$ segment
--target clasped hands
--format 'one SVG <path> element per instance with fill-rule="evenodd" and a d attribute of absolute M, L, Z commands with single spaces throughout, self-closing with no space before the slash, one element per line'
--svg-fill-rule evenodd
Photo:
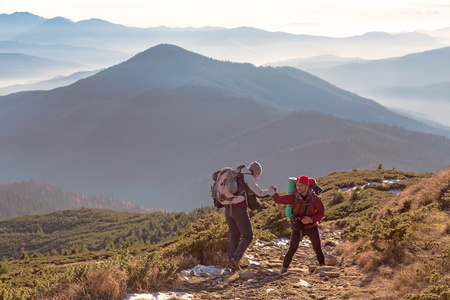
<path fill-rule="evenodd" d="M 308 216 L 303 216 L 301 220 L 303 224 L 308 224 L 313 223 L 313 222 L 312 218 Z"/>

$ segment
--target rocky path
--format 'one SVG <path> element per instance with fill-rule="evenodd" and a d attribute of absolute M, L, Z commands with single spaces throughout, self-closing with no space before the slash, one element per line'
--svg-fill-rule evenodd
<path fill-rule="evenodd" d="M 189 299 L 328 299 L 393 299 L 395 298 L 378 296 L 380 291 L 376 289 L 365 287 L 371 277 L 361 272 L 359 266 L 339 255 L 336 251 L 336 247 L 341 241 L 339 232 L 322 232 L 322 243 L 327 265 L 323 267 L 317 267 L 317 260 L 308 239 L 305 238 L 294 257 L 288 272 L 283 274 L 280 273 L 283 258 L 288 248 L 288 240 L 283 239 L 272 242 L 263 242 L 257 241 L 253 248 L 247 250 L 246 254 L 249 264 L 244 270 L 232 273 L 229 269 L 224 269 L 219 273 L 205 271 L 198 273 L 192 271 L 184 274 L 180 274 L 180 287 L 176 290 L 189 294 Z M 169 299 L 181 299 L 174 296 Z"/>

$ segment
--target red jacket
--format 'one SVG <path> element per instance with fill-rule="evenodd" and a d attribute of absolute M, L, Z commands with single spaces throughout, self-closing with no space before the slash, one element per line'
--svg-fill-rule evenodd
<path fill-rule="evenodd" d="M 322 202 L 320 197 L 316 195 L 310 190 L 308 190 L 308 195 L 305 201 L 301 198 L 296 197 L 295 194 L 281 196 L 276 192 L 272 197 L 275 202 L 279 204 L 290 204 L 293 210 L 292 212 L 293 216 L 294 214 L 302 216 L 309 216 L 314 222 L 309 224 L 304 224 L 305 229 L 309 229 L 317 226 L 317 222 L 318 222 L 323 218 L 325 210 Z M 315 197 L 314 206 L 314 210 L 312 205 L 307 205 L 306 215 L 304 211 L 304 207 L 302 204 L 308 203 L 312 203 L 312 197 Z M 295 203 L 297 198 L 297 206 Z"/>

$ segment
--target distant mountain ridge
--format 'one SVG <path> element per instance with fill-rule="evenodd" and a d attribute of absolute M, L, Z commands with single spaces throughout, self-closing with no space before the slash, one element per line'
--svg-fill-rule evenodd
<path fill-rule="evenodd" d="M 20 34 L 37 26 L 43 23 L 47 19 L 25 12 L 17 12 L 9 15 L 7 14 L 0 14 L 0 40 L 9 40 Z"/>
<path fill-rule="evenodd" d="M 94 208 L 109 209 L 122 212 L 129 212 L 148 213 L 154 210 L 152 208 L 118 200 L 111 197 L 99 195 L 85 195 L 74 192 L 61 190 L 61 188 L 40 183 L 31 181 L 25 181 L 13 183 L 0 183 L 0 218 L 2 219 L 25 215 L 48 213 L 60 210 L 83 208 Z"/>
<path fill-rule="evenodd" d="M 437 130 L 391 112 L 375 102 L 335 87 L 320 79 L 305 72 L 291 68 L 256 67 L 250 64 L 231 63 L 214 60 L 172 45 L 159 45 L 136 55 L 127 61 L 100 72 L 85 80 L 81 80 L 66 88 L 49 91 L 36 98 L 29 93 L 17 96 L 11 101 L 8 97 L 0 98 L 0 107 L 4 112 L 4 118 L 8 117 L 7 108 L 23 101 L 29 104 L 16 111 L 15 121 L 22 123 L 27 119 L 16 118 L 22 111 L 25 115 L 32 109 L 34 118 L 43 120 L 64 114 L 88 104 L 117 100 L 155 87 L 174 88 L 184 85 L 199 85 L 232 93 L 239 97 L 244 97 L 258 101 L 262 104 L 278 109 L 279 112 L 297 110 L 316 110 L 343 118 L 361 121 L 385 123 L 411 129 L 450 136 L 448 132 Z M 44 103 L 53 107 L 50 111 L 41 108 Z M 84 95 L 82 101 L 78 96 L 81 92 Z"/>
<path fill-rule="evenodd" d="M 450 108 L 445 92 L 445 84 L 450 83 L 450 74 L 448 70 L 450 66 L 450 46 L 419 53 L 415 53 L 400 57 L 378 60 L 343 64 L 329 68 L 318 68 L 308 69 L 309 72 L 343 88 L 374 99 L 387 106 L 402 109 L 408 109 L 418 112 L 426 113 L 433 117 L 435 121 L 440 121 L 449 126 L 447 112 Z"/>
<path fill-rule="evenodd" d="M 210 203 L 209 192 L 210 174 L 220 167 L 260 161 L 265 171 L 259 182 L 264 186 L 285 183 L 283 179 L 301 172 L 313 176 L 322 176 L 329 172 L 352 167 L 364 169 L 375 168 L 380 164 L 410 171 L 431 171 L 445 167 L 450 163 L 450 139 L 416 132 L 404 128 L 427 128 L 420 123 L 393 113 L 375 102 L 337 88 L 309 74 L 293 68 L 256 67 L 252 65 L 217 61 L 172 45 L 160 45 L 142 52 L 129 60 L 65 87 L 46 92 L 29 92 L 0 97 L 0 161 L 3 171 L 0 180 L 14 181 L 23 180 L 24 176 L 90 194 L 103 194 L 161 209 L 178 209 L 187 210 Z M 331 115 L 352 118 L 365 122 L 344 120 Z M 305 110 L 320 110 L 331 113 L 327 114 Z M 374 123 L 394 123 L 397 127 Z"/>
<path fill-rule="evenodd" d="M 37 90 L 49 90 L 57 88 L 62 86 L 66 86 L 71 84 L 79 80 L 90 76 L 98 72 L 98 69 L 93 71 L 85 71 L 77 72 L 68 76 L 58 76 L 54 78 L 48 80 L 32 83 L 20 85 L 11 85 L 0 89 L 0 96 L 23 91 L 24 90 L 30 91 Z"/>
<path fill-rule="evenodd" d="M 410 86 L 425 85 L 439 82 L 450 81 L 450 75 L 447 71 L 450 66 L 450 47 L 443 48 L 417 53 L 406 55 L 407 56 L 379 60 L 351 63 L 333 67 L 330 69 L 309 69 L 310 72 L 322 78 L 345 88 L 356 92 L 358 91 L 378 88 L 383 87 L 404 86 L 402 87 Z"/>
<path fill-rule="evenodd" d="M 391 94 L 392 96 L 413 98 L 422 99 L 428 96 L 435 101 L 445 101 L 448 99 L 448 95 L 450 95 L 450 81 L 435 83 L 427 85 L 415 87 L 399 87 L 383 88 L 376 91 L 380 94 Z"/>
<path fill-rule="evenodd" d="M 397 33 L 371 32 L 362 35 L 339 38 L 279 32 L 270 32 L 254 28 L 244 27 L 228 29 L 224 28 L 169 28 L 165 27 L 147 28 L 128 27 L 97 19 L 93 19 L 76 22 L 60 17 L 49 19 L 43 18 L 27 13 L 15 13 L 10 15 L 0 13 L 0 23 L 11 29 L 16 34 L 5 36 L 3 42 L 0 36 L 0 52 L 19 53 L 28 55 L 66 61 L 91 66 L 83 71 L 89 71 L 109 67 L 151 47 L 161 44 L 175 44 L 203 55 L 217 59 L 261 65 L 272 62 L 330 55 L 360 59 L 378 59 L 431 50 L 449 45 L 450 35 L 444 29 L 439 31 Z M 35 78 L 28 78 L 26 73 L 15 81 L 7 80 L 0 80 L 0 87 L 16 86 L 2 91 L 23 91 L 29 82 L 40 82 L 57 76 L 43 76 L 48 73 L 42 72 L 42 76 Z M 69 68 L 57 75 L 66 76 L 81 70 Z M 336 62 L 317 62 L 314 66 L 335 65 Z M 49 67 L 41 71 L 50 72 Z"/>
<path fill-rule="evenodd" d="M 0 67 L 3 71 L 0 75 L 0 79 L 8 79 L 13 80 L 18 77 L 21 78 L 28 76 L 32 79 L 41 76 L 56 76 L 65 72 L 66 69 L 76 70 L 80 71 L 90 67 L 83 65 L 77 65 L 72 63 L 36 57 L 23 54 L 11 53 L 0 53 Z"/>
<path fill-rule="evenodd" d="M 393 34 L 381 32 L 373 32 L 358 36 L 339 38 L 334 38 L 301 34 L 292 34 L 281 32 L 270 32 L 254 28 L 244 27 L 228 29 L 222 28 L 136 28 L 124 26 L 97 19 L 84 20 L 76 23 L 60 17 L 52 19 L 45 19 L 26 31 L 22 27 L 21 33 L 12 38 L 23 43 L 54 44 L 63 43 L 74 46 L 87 46 L 113 50 L 129 53 L 136 53 L 162 43 L 176 44 L 207 56 L 223 60 L 230 60 L 240 62 L 248 62 L 259 65 L 272 61 L 331 54 L 349 57 L 374 58 L 381 58 L 379 53 L 390 53 L 382 57 L 389 57 L 403 55 L 413 52 L 425 51 L 445 46 L 445 44 L 431 36 L 432 32 L 426 34 L 418 32 Z M 4 22 L 9 22 L 13 27 L 12 19 L 24 16 L 17 14 L 8 15 L 2 14 L 0 18 Z"/>

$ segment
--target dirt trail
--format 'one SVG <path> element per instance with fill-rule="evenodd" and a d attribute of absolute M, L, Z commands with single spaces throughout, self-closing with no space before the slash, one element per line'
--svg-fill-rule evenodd
<path fill-rule="evenodd" d="M 379 296 L 387 292 L 367 286 L 371 279 L 370 275 L 364 274 L 355 263 L 339 255 L 336 251 L 336 245 L 342 242 L 339 232 L 321 232 L 322 245 L 328 266 L 318 267 L 316 258 L 309 241 L 305 238 L 294 257 L 288 272 L 283 274 L 280 273 L 283 258 L 289 245 L 281 242 L 257 242 L 253 248 L 247 250 L 246 254 L 250 263 L 243 271 L 235 272 L 226 271 L 219 276 L 204 272 L 194 276 L 180 274 L 180 287 L 176 290 L 194 295 L 192 299 L 308 299 L 320 299 L 324 300 L 339 299 L 396 299 L 389 296 Z"/>

